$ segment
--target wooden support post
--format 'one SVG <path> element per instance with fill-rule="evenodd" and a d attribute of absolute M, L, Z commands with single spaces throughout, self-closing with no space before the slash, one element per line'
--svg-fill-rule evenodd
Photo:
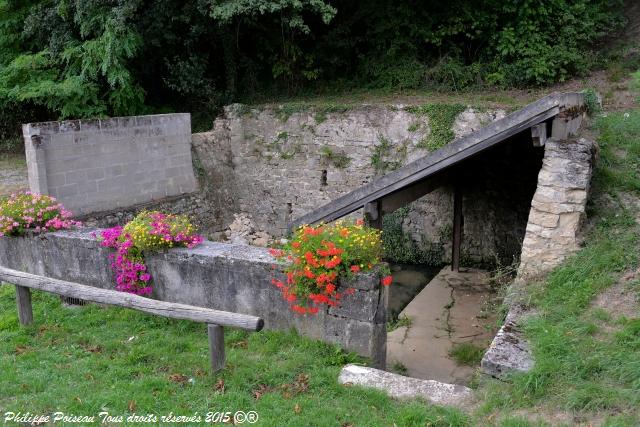
<path fill-rule="evenodd" d="M 16 298 L 18 314 L 20 324 L 24 326 L 29 325 L 33 323 L 33 316 L 31 300 L 31 296 L 30 289 L 22 286 L 16 285 Z"/>
<path fill-rule="evenodd" d="M 452 271 L 459 271 L 460 261 L 461 246 L 463 231 L 462 202 L 462 191 L 460 183 L 456 183 L 454 193 L 454 212 L 453 225 L 452 248 Z"/>
<path fill-rule="evenodd" d="M 225 365 L 224 331 L 222 326 L 212 324 L 208 324 L 209 349 L 212 372 L 216 372 L 224 369 Z"/>
<path fill-rule="evenodd" d="M 382 216 L 381 205 L 380 200 L 375 200 L 368 203 L 364 206 L 364 212 L 365 220 L 369 226 L 379 229 L 382 229 Z"/>
<path fill-rule="evenodd" d="M 547 134 L 546 123 L 543 122 L 539 124 L 532 127 L 531 131 L 533 146 L 536 147 L 544 147 L 547 139 Z"/>

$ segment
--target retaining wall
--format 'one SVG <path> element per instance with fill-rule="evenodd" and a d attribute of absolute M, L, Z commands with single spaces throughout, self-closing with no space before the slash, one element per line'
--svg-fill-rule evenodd
<path fill-rule="evenodd" d="M 270 281 L 275 277 L 285 281 L 282 265 L 273 268 L 275 261 L 266 249 L 253 246 L 206 242 L 194 249 L 175 249 L 145 257 L 152 277 L 154 290 L 152 297 L 161 300 L 259 316 L 264 319 L 266 328 L 284 330 L 294 328 L 302 334 L 337 345 L 372 359 L 375 365 L 384 367 L 386 355 L 386 322 L 387 288 L 381 287 L 378 273 L 360 274 L 347 283 L 339 283 L 338 291 L 351 287 L 355 289 L 354 295 L 344 295 L 341 307 L 326 308 L 315 316 L 302 316 L 294 314 L 283 299 L 280 292 Z M 21 271 L 112 290 L 115 284 L 108 260 L 111 249 L 101 247 L 92 234 L 93 230 L 80 230 L 49 233 L 40 236 L 19 238 L 0 237 L 0 265 Z"/>
<path fill-rule="evenodd" d="M 163 114 L 159 115 L 114 118 L 97 120 L 76 120 L 25 124 L 23 129 L 30 187 L 32 191 L 57 197 L 68 209 L 79 215 L 135 205 L 170 196 L 174 196 L 195 191 L 197 187 L 192 165 L 190 114 Z"/>

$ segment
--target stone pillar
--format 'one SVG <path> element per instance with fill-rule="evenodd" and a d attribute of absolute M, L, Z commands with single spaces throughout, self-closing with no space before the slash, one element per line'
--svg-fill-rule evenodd
<path fill-rule="evenodd" d="M 585 210 L 596 151 L 596 144 L 583 138 L 563 141 L 551 138 L 546 143 L 543 164 L 538 176 L 538 185 L 534 195 L 523 244 L 518 277 L 523 278 L 547 273 L 562 262 L 565 257 L 579 248 L 578 232 L 585 214 Z"/>

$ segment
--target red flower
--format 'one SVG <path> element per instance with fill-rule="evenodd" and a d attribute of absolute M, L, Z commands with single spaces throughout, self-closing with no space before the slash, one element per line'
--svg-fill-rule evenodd
<path fill-rule="evenodd" d="M 317 307 L 308 307 L 307 309 L 308 313 L 313 314 L 317 314 L 319 310 Z"/>
<path fill-rule="evenodd" d="M 292 310 L 296 312 L 301 314 L 305 314 L 306 312 L 306 308 L 299 305 L 293 305 L 292 308 Z"/>
<path fill-rule="evenodd" d="M 357 265 L 352 265 L 351 268 L 350 268 L 353 273 L 356 273 L 360 271 L 360 267 Z"/>
<path fill-rule="evenodd" d="M 391 275 L 385 276 L 387 277 L 382 278 L 382 285 L 387 286 L 391 285 L 393 280 L 392 276 Z"/>
<path fill-rule="evenodd" d="M 297 248 L 301 247 L 300 246 L 300 243 L 298 242 L 293 242 L 292 245 L 292 247 Z"/>
<path fill-rule="evenodd" d="M 362 219 L 357 219 L 356 221 L 356 225 L 364 225 L 364 220 Z"/>
<path fill-rule="evenodd" d="M 344 293 L 347 295 L 351 295 L 355 294 L 356 290 L 353 288 L 348 288 Z"/>
<path fill-rule="evenodd" d="M 335 290 L 336 288 L 334 284 L 330 283 L 328 283 L 325 289 L 328 294 L 332 294 Z"/>
<path fill-rule="evenodd" d="M 304 272 L 305 276 L 310 279 L 314 279 L 315 277 L 315 275 L 310 270 L 306 269 Z"/>
<path fill-rule="evenodd" d="M 269 252 L 270 254 L 275 257 L 278 258 L 282 257 L 284 255 L 284 251 L 282 250 L 271 248 L 270 247 Z"/>

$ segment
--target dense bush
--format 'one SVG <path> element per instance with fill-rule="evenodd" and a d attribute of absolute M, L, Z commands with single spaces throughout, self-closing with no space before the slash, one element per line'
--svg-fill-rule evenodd
<path fill-rule="evenodd" d="M 413 88 L 431 85 L 454 90 L 477 85 L 525 86 L 555 82 L 586 71 L 592 63 L 597 42 L 621 25 L 622 0 L 500 0 L 432 2 L 377 0 L 365 2 L 337 0 L 0 0 L 0 112 L 26 109 L 30 114 L 54 118 L 123 115 L 157 111 L 187 110 L 208 118 L 221 104 L 263 93 L 295 92 L 301 89 L 337 85 L 394 88 Z M 0 120 L 10 123 L 14 130 L 17 118 L 10 114 Z"/>

